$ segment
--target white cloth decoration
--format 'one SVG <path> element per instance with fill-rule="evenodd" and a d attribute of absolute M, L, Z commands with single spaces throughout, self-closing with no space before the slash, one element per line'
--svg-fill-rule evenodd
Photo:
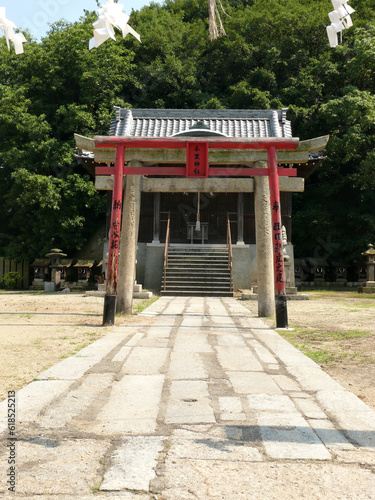
<path fill-rule="evenodd" d="M 327 33 L 329 41 L 331 47 L 336 47 L 338 44 L 338 39 L 337 35 L 339 32 L 342 38 L 342 31 L 351 27 L 353 24 L 350 14 L 356 11 L 347 3 L 351 0 L 332 0 L 332 3 L 335 10 L 328 14 L 331 22 L 331 26 L 327 26 Z"/>
<path fill-rule="evenodd" d="M 123 11 L 123 5 L 116 3 L 112 0 L 107 0 L 106 4 L 99 9 L 98 10 L 99 19 L 93 24 L 94 28 L 94 37 L 90 40 L 89 45 L 90 50 L 93 48 L 98 47 L 108 39 L 111 38 L 115 41 L 115 35 L 114 26 L 121 30 L 124 38 L 130 33 L 141 42 L 140 35 L 135 30 L 128 25 L 129 16 Z"/>
<path fill-rule="evenodd" d="M 22 33 L 15 33 L 13 29 L 16 29 L 16 25 L 11 21 L 6 18 L 6 7 L 0 7 L 0 30 L 3 30 L 5 35 L 7 46 L 10 51 L 10 45 L 9 41 L 13 41 L 16 55 L 20 54 L 24 52 L 23 47 L 23 43 L 28 42 Z"/>

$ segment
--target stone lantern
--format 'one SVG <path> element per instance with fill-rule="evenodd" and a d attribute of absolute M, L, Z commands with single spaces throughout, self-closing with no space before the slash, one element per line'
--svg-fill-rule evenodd
<path fill-rule="evenodd" d="M 363 283 L 362 291 L 365 293 L 375 293 L 375 250 L 372 244 L 369 244 L 367 250 L 361 254 L 367 259 L 367 281 Z"/>
<path fill-rule="evenodd" d="M 62 267 L 61 258 L 68 256 L 59 249 L 53 249 L 45 256 L 51 259 L 50 267 L 51 269 L 51 282 L 45 282 L 45 291 L 54 291 L 60 286 L 61 274 Z"/>

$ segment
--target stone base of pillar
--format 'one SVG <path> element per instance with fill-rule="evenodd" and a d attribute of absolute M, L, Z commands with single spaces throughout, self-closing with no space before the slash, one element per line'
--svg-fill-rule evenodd
<path fill-rule="evenodd" d="M 360 290 L 358 290 L 364 293 L 375 293 L 375 281 L 366 281 L 368 282 L 364 282 L 360 288 L 362 289 Z"/>
<path fill-rule="evenodd" d="M 290 293 L 288 294 L 287 295 L 287 300 L 309 300 L 309 296 L 307 294 L 299 293 Z M 258 294 L 256 293 L 242 293 L 241 298 L 243 300 L 258 300 Z"/>
<path fill-rule="evenodd" d="M 287 285 L 286 290 L 287 295 L 296 294 L 298 293 L 297 287 L 288 287 Z M 258 292 L 258 288 L 259 287 L 255 286 L 253 288 L 253 294 L 257 294 Z"/>

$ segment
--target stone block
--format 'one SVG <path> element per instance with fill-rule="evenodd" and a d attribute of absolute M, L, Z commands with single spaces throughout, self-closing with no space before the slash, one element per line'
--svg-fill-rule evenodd
<path fill-rule="evenodd" d="M 45 292 L 52 292 L 56 291 L 56 286 L 54 282 L 44 282 L 44 288 Z"/>

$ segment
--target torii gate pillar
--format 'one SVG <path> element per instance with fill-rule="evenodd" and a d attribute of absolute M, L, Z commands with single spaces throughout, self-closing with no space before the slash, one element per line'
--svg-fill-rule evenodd
<path fill-rule="evenodd" d="M 256 235 L 256 251 L 257 273 L 258 317 L 268 317 L 273 316 L 275 309 L 274 282 L 273 256 L 272 241 L 272 227 L 271 214 L 270 191 L 269 180 L 268 176 L 258 176 L 254 178 L 255 187 L 254 192 L 255 223 Z M 256 162 L 255 168 L 263 168 L 267 169 L 267 162 Z"/>
<path fill-rule="evenodd" d="M 138 175 L 128 175 L 126 179 L 124 202 L 122 230 L 121 235 L 118 275 L 116 312 L 132 315 L 133 292 L 135 280 L 135 269 L 140 211 L 141 187 L 141 177 Z M 140 162 L 132 161 L 129 166 L 134 167 L 138 167 L 142 165 Z"/>

